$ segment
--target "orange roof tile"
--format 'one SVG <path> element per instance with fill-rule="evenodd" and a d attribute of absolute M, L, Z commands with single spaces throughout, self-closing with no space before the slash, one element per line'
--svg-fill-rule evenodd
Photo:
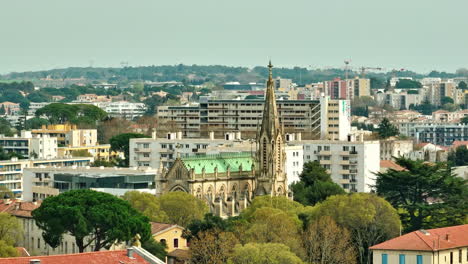
<path fill-rule="evenodd" d="M 441 228 L 415 231 L 370 247 L 371 250 L 381 249 L 382 250 L 394 250 L 435 251 L 468 246 L 468 224 L 463 225 Z"/>
<path fill-rule="evenodd" d="M 151 226 L 151 231 L 153 235 L 160 232 L 175 226 L 178 226 L 174 224 L 157 223 L 155 222 L 150 222 Z"/>
<path fill-rule="evenodd" d="M 407 170 L 393 161 L 389 160 L 381 160 L 380 163 L 380 167 L 383 168 L 392 169 L 398 171 L 400 171 Z"/>
<path fill-rule="evenodd" d="M 15 216 L 24 217 L 32 217 L 31 212 L 39 207 L 40 207 L 41 202 L 24 202 L 17 200 L 11 200 L 7 203 L 6 204 L 4 200 L 0 200 L 0 212 L 5 212 Z"/>
<path fill-rule="evenodd" d="M 76 263 L 97 264 L 117 264 L 121 263 L 130 264 L 145 264 L 149 263 L 137 254 L 133 254 L 133 258 L 127 257 L 127 250 L 118 250 L 116 251 L 105 251 L 84 253 L 72 254 L 59 255 L 43 256 L 23 257 L 11 258 L 2 258 L 0 262 L 3 264 L 29 264 L 31 260 L 35 259 L 40 260 L 40 264 L 72 264 Z"/>

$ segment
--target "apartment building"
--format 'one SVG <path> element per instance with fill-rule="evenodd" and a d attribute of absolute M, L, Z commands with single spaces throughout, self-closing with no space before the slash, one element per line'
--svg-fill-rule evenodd
<path fill-rule="evenodd" d="M 463 118 L 464 117 L 468 116 L 468 109 L 463 109 L 465 110 L 462 110 L 451 112 L 444 110 L 439 110 L 432 113 L 432 120 L 435 122 L 456 122 Z"/>
<path fill-rule="evenodd" d="M 324 81 L 324 88 L 326 95 L 333 99 L 352 100 L 356 97 L 365 96 L 370 96 L 371 92 L 370 79 L 355 77 L 357 78 L 351 79 L 347 79 L 343 80 L 340 78 L 336 78 L 330 81 Z"/>
<path fill-rule="evenodd" d="M 5 137 L 2 135 L 0 135 L 0 145 L 6 153 L 15 153 L 27 158 L 49 159 L 57 157 L 58 150 L 57 149 L 57 138 L 53 137 L 50 137 L 46 135 L 42 136 L 32 136 L 31 132 L 27 131 L 22 131 L 21 136 Z"/>
<path fill-rule="evenodd" d="M 449 146 L 455 141 L 468 141 L 468 124 L 452 123 L 426 123 L 406 122 L 403 123 L 396 123 L 399 130 L 400 134 L 408 136 L 414 138 L 417 143 L 431 143 L 436 145 Z"/>
<path fill-rule="evenodd" d="M 42 200 L 50 196 L 53 196 L 66 191 L 78 189 L 90 189 L 94 188 L 115 194 L 116 193 L 123 195 L 125 192 L 135 190 L 149 190 L 154 184 L 154 179 L 156 175 L 156 170 L 147 168 L 143 169 L 127 168 L 117 168 L 91 167 L 87 166 L 77 171 L 77 167 L 36 167 L 24 169 L 23 197 L 25 201 Z"/>
<path fill-rule="evenodd" d="M 292 141 L 291 144 L 302 145 L 303 147 L 304 162 L 313 161 L 318 161 L 323 167 L 327 169 L 331 176 L 332 180 L 348 192 L 371 192 L 371 187 L 375 182 L 375 177 L 374 173 L 380 171 L 380 145 L 379 141 L 363 141 L 362 137 L 357 140 L 344 141 L 322 140 L 310 140 Z"/>
<path fill-rule="evenodd" d="M 274 86 L 275 90 L 283 92 L 291 90 L 293 88 L 293 84 L 292 79 L 288 79 L 278 78 L 274 80 Z"/>
<path fill-rule="evenodd" d="M 385 92 L 379 92 L 374 95 L 376 102 L 380 105 L 389 105 L 396 109 L 409 109 L 411 105 L 417 105 L 421 104 L 426 97 L 422 94 L 417 93 L 417 94 L 406 91 L 398 91 L 400 92 L 392 91 L 387 91 Z M 420 92 L 424 89 L 419 89 Z"/>
<path fill-rule="evenodd" d="M 0 109 L 3 108 L 5 112 L 4 116 L 5 115 L 17 115 L 20 111 L 21 110 L 20 105 L 19 103 L 7 102 L 1 102 L 0 105 Z"/>
<path fill-rule="evenodd" d="M 10 160 L 0 161 L 0 185 L 8 188 L 14 193 L 15 197 L 19 199 L 23 199 L 23 170 L 26 168 L 52 166 L 66 167 L 75 166 L 76 168 L 88 166 L 92 162 L 92 158 L 78 158 L 56 159 L 40 160 L 42 159 L 30 160 L 13 158 Z"/>
<path fill-rule="evenodd" d="M 143 103 L 135 103 L 124 101 L 117 102 L 102 102 L 92 103 L 108 113 L 109 116 L 114 117 L 119 117 L 131 120 L 141 116 L 145 113 L 146 109 L 146 105 Z"/>
<path fill-rule="evenodd" d="M 164 136 L 167 132 L 181 131 L 184 137 L 195 138 L 208 138 L 210 132 L 214 132 L 217 138 L 223 137 L 226 132 L 238 131 L 242 133 L 243 138 L 255 138 L 259 128 L 262 116 L 264 100 L 221 100 L 211 99 L 207 97 L 201 97 L 199 105 L 175 106 L 162 106 L 158 107 L 157 114 L 160 125 L 159 136 Z M 331 129 L 334 133 L 342 131 L 346 133 L 347 126 L 343 125 L 338 129 L 343 122 L 350 122 L 348 102 L 342 103 L 341 100 L 277 100 L 277 106 L 280 117 L 280 122 L 284 127 L 285 133 L 301 133 L 304 139 L 319 139 L 322 131 L 328 133 L 329 121 L 330 120 L 332 125 Z M 329 112 L 322 112 L 329 107 L 322 107 L 320 103 L 340 104 L 339 113 L 331 112 L 330 119 L 328 118 Z M 345 135 L 335 135 L 335 138 L 342 137 Z"/>
<path fill-rule="evenodd" d="M 332 100 L 327 96 L 323 96 L 320 101 L 321 109 L 320 111 L 321 115 L 321 135 L 320 139 L 335 140 L 347 140 L 348 136 L 351 131 L 351 108 L 349 100 Z"/>

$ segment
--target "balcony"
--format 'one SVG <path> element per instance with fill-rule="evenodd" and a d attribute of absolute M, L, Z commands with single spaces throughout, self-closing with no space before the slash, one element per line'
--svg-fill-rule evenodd
<path fill-rule="evenodd" d="M 139 156 L 138 161 L 149 161 L 152 159 L 149 157 L 140 157 Z"/>
<path fill-rule="evenodd" d="M 342 165 L 349 165 L 350 163 L 350 161 L 348 160 L 340 160 L 339 164 Z"/>
<path fill-rule="evenodd" d="M 137 152 L 147 153 L 151 152 L 151 149 L 149 148 L 134 148 L 134 151 Z"/>
<path fill-rule="evenodd" d="M 330 156 L 331 155 L 331 151 L 320 151 L 319 150 L 318 155 L 323 156 Z"/>
<path fill-rule="evenodd" d="M 350 170 L 341 170 L 340 169 L 339 174 L 350 174 Z"/>
<path fill-rule="evenodd" d="M 322 164 L 331 164 L 331 160 L 320 160 L 319 163 Z"/>

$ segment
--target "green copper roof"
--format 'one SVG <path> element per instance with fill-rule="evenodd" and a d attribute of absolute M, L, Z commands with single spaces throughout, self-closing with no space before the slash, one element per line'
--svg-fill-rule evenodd
<path fill-rule="evenodd" d="M 243 165 L 242 166 L 242 171 L 251 171 L 254 160 L 252 157 L 250 152 L 244 152 L 240 153 L 226 153 L 210 155 L 202 155 L 192 156 L 181 158 L 182 161 L 189 170 L 193 168 L 196 174 L 201 174 L 204 167 L 205 169 L 205 173 L 214 173 L 216 166 L 218 169 L 218 173 L 222 173 L 226 172 L 229 166 L 231 172 L 235 172 L 239 171 L 239 166 Z"/>

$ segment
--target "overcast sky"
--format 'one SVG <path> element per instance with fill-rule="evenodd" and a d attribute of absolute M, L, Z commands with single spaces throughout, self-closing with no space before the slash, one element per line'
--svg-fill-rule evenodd
<path fill-rule="evenodd" d="M 11 0 L 0 0 L 0 73 L 58 68 L 73 66 L 110 66 L 119 67 L 124 60 L 131 65 L 215 64 L 243 66 L 265 65 L 271 57 L 275 66 L 305 66 L 309 67 L 342 66 L 344 58 L 350 58 L 354 66 L 379 66 L 390 70 L 394 68 L 405 68 L 428 73 L 431 69 L 453 71 L 461 67 L 468 67 L 468 0 L 231 0 Z"/>

